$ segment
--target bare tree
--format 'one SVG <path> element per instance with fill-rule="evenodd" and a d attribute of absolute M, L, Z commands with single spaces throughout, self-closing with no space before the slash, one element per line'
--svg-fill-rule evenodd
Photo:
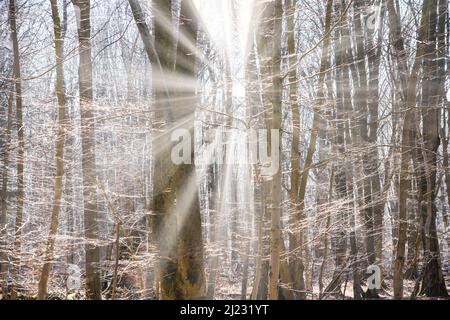
<path fill-rule="evenodd" d="M 17 299 L 18 295 L 18 280 L 21 262 L 20 259 L 21 255 L 22 239 L 24 193 L 24 165 L 25 159 L 24 132 L 22 108 L 22 90 L 21 71 L 20 56 L 18 38 L 18 32 L 16 20 L 17 10 L 15 0 L 9 0 L 9 16 L 14 58 L 13 69 L 13 75 L 15 90 L 16 122 L 18 141 L 17 168 L 17 206 L 15 224 L 15 237 L 13 251 L 13 262 L 12 271 L 13 283 L 11 291 L 11 299 Z"/>
<path fill-rule="evenodd" d="M 45 259 L 39 282 L 38 293 L 38 299 L 45 299 L 47 295 L 47 286 L 53 260 L 54 256 L 54 249 L 59 221 L 59 216 L 61 207 L 62 191 L 62 184 L 64 168 L 64 150 L 65 134 L 66 100 L 64 88 L 63 55 L 64 57 L 64 32 L 58 10 L 58 4 L 57 0 L 50 0 L 51 3 L 52 17 L 54 25 L 55 47 L 56 81 L 55 87 L 58 103 L 58 129 L 56 145 L 55 162 L 56 170 L 55 174 L 53 207 L 51 219 L 49 238 L 47 244 Z"/>
<path fill-rule="evenodd" d="M 83 181 L 84 223 L 84 229 L 86 240 L 85 250 L 86 268 L 86 290 L 88 298 L 97 300 L 101 299 L 100 275 L 100 265 L 99 248 L 97 242 L 99 230 L 98 221 L 99 217 L 98 213 L 97 198 L 95 142 L 95 118 L 93 102 L 91 46 L 90 0 L 72 0 L 77 16 L 79 51 L 79 83 L 81 114 L 81 130 Z"/>

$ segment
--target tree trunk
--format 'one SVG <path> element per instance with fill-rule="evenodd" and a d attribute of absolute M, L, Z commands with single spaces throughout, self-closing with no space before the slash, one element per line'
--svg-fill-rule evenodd
<path fill-rule="evenodd" d="M 407 238 L 407 201 L 409 185 L 408 172 L 410 164 L 413 141 L 416 137 L 415 130 L 415 113 L 417 93 L 418 74 L 420 67 L 420 63 L 424 53 L 424 46 L 425 40 L 428 30 L 428 23 L 430 0 L 424 0 L 422 8 L 422 16 L 418 36 L 415 59 L 408 79 L 407 58 L 404 43 L 401 33 L 401 28 L 399 12 L 397 12 L 393 2 L 387 0 L 391 41 L 396 54 L 398 69 L 400 80 L 400 99 L 405 109 L 405 113 L 402 134 L 401 161 L 400 167 L 399 200 L 399 220 L 398 237 L 394 265 L 394 299 L 401 299 L 403 296 L 403 270 L 405 258 L 405 246 Z"/>
<path fill-rule="evenodd" d="M 65 124 L 65 115 L 66 117 L 65 102 L 64 82 L 63 65 L 64 43 L 61 23 L 58 11 L 58 5 L 57 0 L 50 0 L 51 4 L 52 16 L 54 26 L 55 46 L 56 80 L 56 85 L 55 89 L 58 102 L 58 127 L 55 159 L 56 173 L 54 181 L 54 198 L 49 237 L 45 255 L 45 259 L 40 278 L 38 288 L 38 299 L 46 299 L 47 295 L 47 286 L 53 260 L 54 256 L 54 249 L 59 221 L 59 217 L 61 205 L 62 191 L 62 185 L 64 158 Z"/>
<path fill-rule="evenodd" d="M 348 193 L 347 186 L 347 168 L 348 164 L 345 158 L 346 151 L 345 130 L 345 117 L 344 102 L 345 86 L 346 82 L 344 82 L 346 49 L 345 45 L 348 45 L 345 27 L 342 22 L 338 21 L 334 33 L 333 48 L 334 46 L 334 60 L 336 65 L 336 69 L 334 74 L 336 91 L 335 99 L 335 134 L 333 150 L 336 152 L 338 159 L 334 169 L 334 188 L 340 201 L 347 202 Z M 335 213 L 334 221 L 343 227 L 331 232 L 332 247 L 335 255 L 335 269 L 332 278 L 331 286 L 326 287 L 325 294 L 332 293 L 341 294 L 341 286 L 344 279 L 343 274 L 345 266 L 347 246 L 347 236 L 346 232 L 347 216 L 351 207 L 346 204 L 339 211 Z M 334 3 L 334 6 L 336 19 L 344 18 L 342 1 Z"/>
<path fill-rule="evenodd" d="M 152 40 L 141 9 L 137 0 L 128 0 L 149 60 L 154 64 L 152 68 L 156 110 L 155 114 L 156 120 L 165 123 L 162 134 L 155 142 L 153 187 L 154 191 L 152 209 L 154 216 L 152 224 L 153 232 L 156 236 L 160 259 L 158 268 L 161 294 L 160 299 L 201 299 L 205 297 L 205 279 L 203 263 L 203 255 L 202 232 L 196 172 L 193 157 L 193 146 L 194 112 L 197 100 L 195 90 L 174 90 L 168 86 L 164 79 L 172 71 L 179 75 L 196 78 L 195 64 L 196 54 L 191 48 L 196 45 L 197 31 L 193 13 L 192 0 L 183 0 L 181 5 L 179 34 L 183 35 L 178 40 L 177 50 L 174 51 L 174 35 L 166 25 L 167 21 L 171 21 L 172 13 L 171 2 L 164 0 L 153 1 L 153 8 L 156 17 L 154 31 L 156 45 Z M 184 164 L 176 166 L 168 161 L 172 144 L 170 137 L 175 120 L 179 122 L 178 128 L 185 128 L 191 133 L 191 164 Z"/>
<path fill-rule="evenodd" d="M 1 204 L 0 229 L 0 279 L 2 291 L 6 299 L 7 291 L 8 256 L 8 234 L 7 230 L 8 226 L 8 201 L 8 177 L 9 156 L 11 145 L 5 143 L 5 148 L 3 152 L 3 164 L 4 168 L 2 174 Z M 12 92 L 8 95 L 7 108 L 7 125 L 5 135 L 5 141 L 11 141 L 11 133 L 13 121 L 13 94 Z"/>
<path fill-rule="evenodd" d="M 99 231 L 98 221 L 99 217 L 98 213 L 95 151 L 96 147 L 95 134 L 95 118 L 93 102 L 91 47 L 90 0 L 72 0 L 78 17 L 77 23 L 78 29 L 79 53 L 79 85 L 81 117 L 81 133 L 82 161 L 83 191 L 84 213 L 84 231 L 86 240 L 85 249 L 86 271 L 86 294 L 89 299 L 97 300 L 101 300 L 100 272 L 99 263 L 100 263 L 99 248 L 97 242 Z"/>
<path fill-rule="evenodd" d="M 368 129 L 369 93 L 367 77 L 366 52 L 364 41 L 364 34 L 362 20 L 362 6 L 363 4 L 361 0 L 354 1 L 354 20 L 356 44 L 356 67 L 358 74 L 359 82 L 355 90 L 354 99 L 357 112 L 358 124 L 360 131 L 357 137 L 357 145 L 361 150 L 361 157 L 362 173 L 364 174 L 362 182 L 363 188 L 362 205 L 363 203 L 363 215 L 366 232 L 366 249 L 368 265 L 375 265 L 376 259 L 375 236 L 374 224 L 376 204 L 374 196 L 379 195 L 380 191 L 380 186 L 377 168 L 378 163 L 375 163 L 373 157 L 377 150 L 365 149 L 371 143 Z M 368 296 L 372 298 L 378 297 L 377 289 L 367 291 Z M 372 121 L 377 121 L 377 119 L 372 119 Z"/>
<path fill-rule="evenodd" d="M 374 29 L 368 28 L 367 36 L 367 45 L 368 49 L 366 53 L 369 73 L 368 84 L 368 125 L 369 133 L 368 137 L 370 149 L 368 151 L 370 161 L 369 164 L 370 172 L 372 172 L 371 179 L 372 208 L 374 224 L 373 229 L 375 245 L 375 263 L 382 271 L 382 254 L 383 232 L 383 222 L 384 210 L 386 202 L 386 198 L 381 187 L 381 178 L 378 169 L 380 161 L 379 157 L 377 141 L 379 125 L 379 111 L 380 103 L 379 84 L 381 55 L 383 35 L 383 30 L 385 10 L 385 1 L 382 0 L 380 4 L 381 8 L 377 33 L 378 33 L 377 44 L 373 44 L 374 33 Z M 372 292 L 372 296 L 376 296 L 376 292 Z M 386 184 L 390 182 L 385 181 Z"/>
<path fill-rule="evenodd" d="M 321 57 L 317 92 L 314 104 L 313 116 L 310 141 L 307 150 L 303 169 L 302 171 L 298 189 L 299 217 L 300 226 L 306 221 L 305 208 L 305 204 L 306 188 L 309 175 L 309 171 L 311 168 L 316 147 L 317 138 L 320 124 L 320 110 L 324 105 L 325 99 L 324 92 L 325 76 L 328 69 L 329 61 L 328 57 L 330 49 L 331 19 L 332 19 L 333 0 L 327 0 L 325 18 L 325 27 L 323 37 L 323 47 Z M 302 250 L 307 249 L 307 228 L 301 226 L 297 246 L 298 250 Z"/>
<path fill-rule="evenodd" d="M 295 1 L 289 1 L 286 11 L 287 19 L 288 45 L 289 63 L 290 101 L 293 125 L 293 134 L 291 152 L 291 189 L 289 193 L 290 199 L 292 206 L 292 213 L 290 219 L 290 223 L 292 228 L 296 229 L 299 224 L 299 214 L 298 210 L 299 204 L 298 200 L 299 170 L 299 166 L 300 154 L 299 150 L 300 136 L 300 114 L 298 102 L 296 98 L 297 94 L 297 64 L 295 42 Z M 306 299 L 304 275 L 303 273 L 304 269 L 301 248 L 296 247 L 299 244 L 298 237 L 295 233 L 289 233 L 289 251 L 295 252 L 294 257 L 290 259 L 290 271 L 294 277 L 293 288 L 296 292 L 297 299 Z"/>
<path fill-rule="evenodd" d="M 278 170 L 271 178 L 271 186 L 269 207 L 271 220 L 270 239 L 269 285 L 269 299 L 274 300 L 278 299 L 278 290 L 280 271 L 280 265 L 281 243 L 282 239 L 280 226 L 281 220 L 281 152 L 281 143 L 278 142 L 278 160 Z M 271 129 L 280 133 L 281 123 L 282 92 L 281 63 L 281 35 L 282 5 L 281 0 L 276 0 L 274 6 L 273 21 L 272 56 L 271 62 L 273 94 L 272 99 L 272 120 Z M 269 150 L 276 147 L 269 142 Z M 275 159 L 270 160 L 275 161 Z"/>
<path fill-rule="evenodd" d="M 10 25 L 13 48 L 14 59 L 13 68 L 13 76 L 15 88 L 16 119 L 16 123 L 18 138 L 17 179 L 17 207 L 15 223 L 15 234 L 13 252 L 13 263 L 11 272 L 13 281 L 11 292 L 11 299 L 17 299 L 18 279 L 21 265 L 21 252 L 23 219 L 24 191 L 24 164 L 25 160 L 24 143 L 24 133 L 22 107 L 22 94 L 21 71 L 20 56 L 18 38 L 18 31 L 16 23 L 17 10 L 15 0 L 10 0 L 9 3 Z"/>
<path fill-rule="evenodd" d="M 436 196 L 437 151 L 440 143 L 439 132 L 439 108 L 442 100 L 441 83 L 445 81 L 445 77 L 440 76 L 437 61 L 441 60 L 445 60 L 445 52 L 435 50 L 438 40 L 437 29 L 439 25 L 439 32 L 445 32 L 440 24 L 446 24 L 442 19 L 438 26 L 438 0 L 430 0 L 427 16 L 428 32 L 424 50 L 422 82 L 422 103 L 421 110 L 423 123 L 422 128 L 423 146 L 422 144 L 423 164 L 425 175 L 420 177 L 420 191 L 422 194 L 422 202 L 420 207 L 422 219 L 421 224 L 425 238 L 425 243 L 424 266 L 417 285 L 414 291 L 413 295 L 425 295 L 428 297 L 448 297 L 448 294 L 442 272 L 438 237 L 436 227 L 436 213 L 437 209 L 435 204 Z M 445 9 L 443 13 L 439 12 L 443 20 L 445 16 Z"/>

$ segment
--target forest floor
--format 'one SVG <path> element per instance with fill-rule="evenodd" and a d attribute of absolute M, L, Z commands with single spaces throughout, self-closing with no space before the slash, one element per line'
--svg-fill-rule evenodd
<path fill-rule="evenodd" d="M 239 300 L 241 297 L 241 283 L 237 283 L 233 284 L 222 278 L 217 284 L 218 286 L 216 290 L 216 299 L 223 300 Z M 352 281 L 347 281 L 346 287 L 344 282 L 341 288 L 342 293 L 340 296 L 332 295 L 325 297 L 325 300 L 353 300 L 353 285 Z M 383 282 L 383 289 L 379 293 L 379 298 L 382 300 L 393 300 L 392 278 Z M 415 286 L 415 280 L 404 280 L 404 296 L 407 300 L 411 295 Z M 314 284 L 312 296 L 310 292 L 307 297 L 308 300 L 318 300 L 319 296 L 319 286 Z M 447 289 L 450 295 L 450 276 L 444 278 L 446 278 Z M 432 298 L 421 297 L 417 297 L 416 300 L 428 300 Z M 249 286 L 247 294 L 248 298 L 251 294 L 251 286 Z M 363 291 L 367 290 L 367 287 L 363 286 Z M 445 300 L 450 300 L 450 296 L 449 298 Z"/>
<path fill-rule="evenodd" d="M 226 276 L 221 276 L 217 281 L 215 300 L 241 300 L 241 281 L 235 281 Z M 353 284 L 350 280 L 341 285 L 341 295 L 329 295 L 323 298 L 325 300 L 353 300 Z M 84 300 L 85 297 L 80 293 L 73 293 L 66 295 L 63 289 L 61 289 L 49 294 L 48 300 Z M 382 300 L 393 300 L 392 279 L 388 279 L 383 282 L 383 289 L 379 293 L 379 298 Z M 139 295 L 129 295 L 129 292 L 135 290 L 124 289 L 119 286 L 117 292 L 117 300 L 140 299 Z M 411 280 L 404 280 L 404 296 L 407 300 L 411 295 L 414 289 L 415 281 Z M 319 287 L 314 285 L 311 292 L 307 296 L 308 300 L 319 300 Z M 19 300 L 35 300 L 37 295 L 19 294 Z M 445 278 L 447 286 L 448 292 L 450 292 L 450 276 Z M 251 293 L 252 287 L 249 285 L 247 293 L 247 300 Z M 433 298 L 419 297 L 416 300 L 430 300 Z M 0 288 L 0 301 L 4 298 Z M 105 299 L 110 299 L 109 295 L 105 293 L 104 296 Z M 367 287 L 363 286 L 363 290 L 367 290 Z"/>

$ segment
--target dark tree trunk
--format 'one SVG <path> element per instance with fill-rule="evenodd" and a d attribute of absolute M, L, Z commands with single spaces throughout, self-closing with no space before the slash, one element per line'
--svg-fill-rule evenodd
<path fill-rule="evenodd" d="M 152 231 L 155 236 L 160 256 L 158 281 L 160 282 L 160 299 L 198 299 L 205 298 L 206 292 L 203 259 L 202 231 L 196 171 L 193 156 L 193 144 L 194 114 L 197 101 L 195 88 L 183 90 L 170 88 L 165 80 L 172 72 L 185 77 L 196 78 L 196 54 L 191 48 L 196 46 L 197 30 L 192 1 L 186 0 L 181 1 L 179 39 L 174 39 L 174 34 L 166 24 L 173 19 L 171 2 L 166 0 L 152 1 L 155 18 L 154 34 L 156 40 L 154 44 L 140 6 L 138 0 L 128 0 L 148 57 L 153 65 L 152 72 L 155 100 L 155 120 L 162 124 L 163 132 L 155 142 L 153 186 L 154 190 L 152 208 L 153 214 Z M 176 123 L 191 133 L 191 164 L 175 165 L 169 162 L 172 142 L 170 136 Z M 176 40 L 179 40 L 176 52 L 174 46 Z"/>
<path fill-rule="evenodd" d="M 81 135 L 83 190 L 84 212 L 85 251 L 86 269 L 86 294 L 89 299 L 97 300 L 101 300 L 100 271 L 100 261 L 99 248 L 97 242 L 99 234 L 97 195 L 97 190 L 95 124 L 95 113 L 93 105 L 93 95 L 92 72 L 91 47 L 90 0 L 72 0 L 75 10 L 79 13 L 78 30 L 79 52 L 79 85 L 81 117 Z"/>
<path fill-rule="evenodd" d="M 429 0 L 430 2 L 428 9 L 428 25 L 427 40 L 425 45 L 423 61 L 422 90 L 422 97 L 421 110 L 423 123 L 422 128 L 423 145 L 421 150 L 422 154 L 424 173 L 420 178 L 420 191 L 422 194 L 422 202 L 420 207 L 422 219 L 421 223 L 421 227 L 423 231 L 425 244 L 424 249 L 424 266 L 413 295 L 425 295 L 428 297 L 448 297 L 448 294 L 442 272 L 438 237 L 436 227 L 436 216 L 437 210 L 435 202 L 436 195 L 437 152 L 440 143 L 439 130 L 439 106 L 442 101 L 441 82 L 446 80 L 440 76 L 439 66 L 438 63 L 439 59 L 445 60 L 445 53 L 437 50 L 438 36 L 437 32 L 439 26 L 439 32 L 445 32 L 442 28 L 441 24 L 446 24 L 441 20 L 438 24 L 438 0 Z M 442 20 L 446 15 L 445 12 L 439 12 Z M 446 7 L 442 5 L 441 10 Z"/>
<path fill-rule="evenodd" d="M 2 179 L 1 200 L 0 233 L 0 279 L 2 292 L 5 294 L 5 299 L 7 296 L 7 284 L 8 262 L 8 250 L 7 252 L 8 244 L 7 234 L 8 222 L 8 182 L 9 174 L 8 176 L 9 157 L 11 145 L 5 142 L 3 154 L 3 164 Z M 5 135 L 5 141 L 10 141 L 13 121 L 13 94 L 12 92 L 8 95 L 7 106 L 7 125 Z"/>
<path fill-rule="evenodd" d="M 11 293 L 11 299 L 17 299 L 18 280 L 21 264 L 20 256 L 21 256 L 22 237 L 23 217 L 24 193 L 24 164 L 25 160 L 23 115 L 22 108 L 22 92 L 21 71 L 20 56 L 18 38 L 18 31 L 16 22 L 17 10 L 15 0 L 9 0 L 9 16 L 14 58 L 13 69 L 13 76 L 15 88 L 16 122 L 18 138 L 17 169 L 17 206 L 15 224 L 15 233 L 13 251 L 13 256 L 12 277 L 13 281 Z"/>

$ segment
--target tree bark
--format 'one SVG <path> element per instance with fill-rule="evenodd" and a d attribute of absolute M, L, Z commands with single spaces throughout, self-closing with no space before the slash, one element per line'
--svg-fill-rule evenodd
<path fill-rule="evenodd" d="M 281 174 L 280 170 L 281 166 L 281 143 L 278 143 L 278 170 L 271 178 L 270 202 L 269 207 L 271 220 L 270 239 L 269 285 L 269 299 L 274 300 L 278 300 L 278 290 L 280 270 L 281 241 L 282 241 L 280 224 L 281 222 Z M 274 5 L 273 20 L 273 24 L 272 53 L 272 59 L 270 60 L 272 72 L 272 84 L 273 88 L 272 97 L 272 118 L 271 129 L 280 132 L 281 125 L 282 89 L 281 64 L 281 33 L 282 5 L 281 0 L 276 0 Z M 270 142 L 270 150 L 275 147 Z"/>
<path fill-rule="evenodd" d="M 167 21 L 172 21 L 172 10 L 170 1 L 160 0 L 152 2 L 156 18 L 154 32 L 156 43 L 152 40 L 141 9 L 137 0 L 128 0 L 148 57 L 154 65 L 152 69 L 153 85 L 163 82 L 162 86 L 154 87 L 155 95 L 155 119 L 164 123 L 163 133 L 155 142 L 153 186 L 154 190 L 152 208 L 153 213 L 152 230 L 156 237 L 160 260 L 158 268 L 161 294 L 160 299 L 205 299 L 205 279 L 203 261 L 203 250 L 201 221 L 196 173 L 193 157 L 194 148 L 191 143 L 191 164 L 184 164 L 177 166 L 167 161 L 170 157 L 170 136 L 175 120 L 181 124 L 177 127 L 186 128 L 193 135 L 196 98 L 195 90 L 172 90 L 163 79 L 172 72 L 182 76 L 196 77 L 195 65 L 196 53 L 191 50 L 196 45 L 197 33 L 192 0 L 183 0 L 181 4 L 179 34 L 183 35 L 179 39 L 174 39 L 174 34 L 168 31 Z M 188 199 L 183 199 L 185 193 L 193 192 Z M 175 40 L 178 41 L 177 50 L 174 49 Z"/>
<path fill-rule="evenodd" d="M 408 78 L 407 59 L 403 37 L 401 35 L 401 28 L 399 12 L 397 12 L 393 2 L 387 0 L 391 42 L 396 54 L 398 69 L 400 80 L 400 98 L 405 111 L 402 133 L 401 162 L 400 166 L 399 201 L 399 220 L 398 237 L 394 265 L 394 299 L 402 299 L 403 295 L 403 269 L 405 258 L 405 246 L 407 238 L 407 201 L 409 185 L 408 172 L 410 164 L 413 143 L 416 138 L 415 125 L 415 113 L 417 94 L 418 75 L 424 51 L 424 44 L 428 30 L 429 10 L 431 0 L 424 0 L 422 8 L 422 14 L 420 26 L 418 32 L 418 39 L 416 49 L 416 54 L 412 68 Z"/>
<path fill-rule="evenodd" d="M 7 233 L 8 223 L 7 221 L 8 217 L 8 175 L 9 157 L 11 145 L 5 143 L 5 148 L 3 152 L 3 164 L 4 168 L 2 174 L 1 204 L 0 229 L 0 275 L 1 287 L 6 299 L 7 291 L 8 255 L 8 231 Z M 7 108 L 7 125 L 5 135 L 5 141 L 11 141 L 11 133 L 13 122 L 13 94 L 12 92 L 8 95 Z"/>
<path fill-rule="evenodd" d="M 24 143 L 24 133 L 22 105 L 22 93 L 21 70 L 20 56 L 18 38 L 18 32 L 16 20 L 17 12 L 16 4 L 15 0 L 9 0 L 9 16 L 14 58 L 13 69 L 13 76 L 15 88 L 16 122 L 18 139 L 17 172 L 17 204 L 15 224 L 15 233 L 13 251 L 13 262 L 11 274 L 13 281 L 11 292 L 11 299 L 17 299 L 18 280 L 21 264 L 22 229 L 23 225 L 24 186 L 24 164 L 25 160 Z"/>
<path fill-rule="evenodd" d="M 422 147 L 424 175 L 420 177 L 420 189 L 422 201 L 420 208 L 422 218 L 421 225 L 425 237 L 424 258 L 424 266 L 413 295 L 425 295 L 429 297 L 448 297 L 448 294 L 442 272 L 438 237 L 436 227 L 436 220 L 437 210 L 435 202 L 436 198 L 437 152 L 440 143 L 439 132 L 439 108 L 444 93 L 440 90 L 442 81 L 445 82 L 445 77 L 439 69 L 438 61 L 445 60 L 445 52 L 435 50 L 439 41 L 437 31 L 446 33 L 442 25 L 446 22 L 438 20 L 438 0 L 430 0 L 427 14 L 429 19 L 424 23 L 428 23 L 427 40 L 424 45 L 422 84 L 422 104 L 421 108 L 422 120 Z M 444 19 L 446 9 L 440 19 Z M 442 5 L 441 10 L 445 9 L 446 5 Z"/>
<path fill-rule="evenodd" d="M 82 158 L 83 193 L 84 215 L 84 231 L 86 240 L 85 249 L 86 271 L 86 294 L 88 299 L 101 300 L 100 271 L 99 265 L 100 261 L 99 248 L 96 242 L 98 238 L 99 232 L 98 220 L 97 189 L 96 174 L 95 117 L 93 103 L 92 67 L 91 54 L 91 47 L 90 0 L 72 0 L 74 6 L 78 16 L 77 24 L 78 28 L 79 56 L 79 84 L 80 98 L 81 120 L 81 136 Z"/>
<path fill-rule="evenodd" d="M 47 286 L 52 264 L 54 257 L 54 249 L 56 240 L 56 236 L 59 223 L 59 217 L 61 206 L 62 190 L 62 182 L 64 171 L 64 156 L 65 128 L 65 119 L 66 113 L 65 106 L 66 102 L 64 84 L 63 62 L 64 48 L 63 32 L 58 11 L 58 5 L 57 0 L 50 0 L 51 4 L 52 18 L 54 24 L 56 77 L 56 84 L 55 89 L 58 102 L 58 127 L 55 156 L 55 165 L 56 169 L 54 183 L 54 194 L 53 207 L 51 217 L 50 231 L 46 249 L 45 258 L 38 286 L 38 300 L 46 299 L 47 295 Z"/>
<path fill-rule="evenodd" d="M 291 152 L 291 188 L 289 194 L 292 207 L 292 213 L 290 219 L 290 223 L 292 228 L 296 229 L 299 224 L 299 214 L 298 210 L 299 204 L 298 200 L 299 170 L 299 166 L 300 154 L 299 150 L 300 136 L 300 113 L 297 98 L 297 78 L 296 65 L 297 65 L 295 41 L 295 1 L 289 1 L 286 11 L 287 19 L 288 45 L 289 63 L 289 79 L 290 101 L 293 125 L 293 134 Z M 290 259 L 290 269 L 293 276 L 293 289 L 295 290 L 297 298 L 302 300 L 306 298 L 304 274 L 304 268 L 301 248 L 297 248 L 298 242 L 298 236 L 294 233 L 289 233 L 289 251 L 295 252 L 294 257 Z"/>
<path fill-rule="evenodd" d="M 325 27 L 323 37 L 323 47 L 321 57 L 317 92 L 314 104 L 312 126 L 311 131 L 311 135 L 307 151 L 303 169 L 301 173 L 298 189 L 298 201 L 299 205 L 298 212 L 300 226 L 306 220 L 305 212 L 305 201 L 307 181 L 309 176 L 309 171 L 311 168 L 314 154 L 316 149 L 316 145 L 320 122 L 320 108 L 323 107 L 325 100 L 324 91 L 325 77 L 329 63 L 328 57 L 330 49 L 330 42 L 331 26 L 333 6 L 333 0 L 327 0 L 325 16 Z M 303 250 L 305 245 L 306 233 L 305 228 L 301 226 L 296 245 L 297 250 Z"/>

